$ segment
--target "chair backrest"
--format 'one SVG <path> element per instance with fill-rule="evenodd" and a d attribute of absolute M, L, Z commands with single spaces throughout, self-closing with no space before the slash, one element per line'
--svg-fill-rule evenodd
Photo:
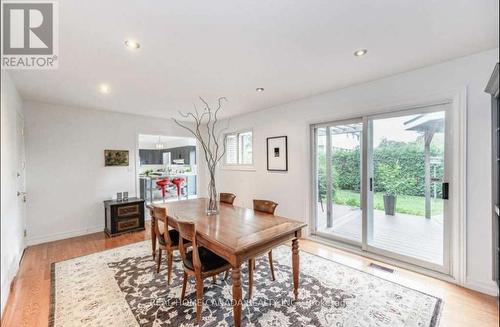
<path fill-rule="evenodd" d="M 179 240 L 179 250 L 183 259 L 186 259 L 186 247 L 184 244 L 184 240 L 190 241 L 193 253 L 192 257 L 193 265 L 195 271 L 201 271 L 201 263 L 199 257 L 196 238 L 196 230 L 195 223 L 190 221 L 185 221 L 177 219 L 177 223 L 178 229 L 180 235 Z"/>
<path fill-rule="evenodd" d="M 233 204 L 236 197 L 236 195 L 231 193 L 220 193 L 220 202 L 221 202 L 233 205 L 231 204 Z"/>
<path fill-rule="evenodd" d="M 166 208 L 162 207 L 154 207 L 153 205 L 152 210 L 152 215 L 155 219 L 156 220 L 155 227 L 155 231 L 157 235 L 163 235 L 164 238 L 167 245 L 172 245 L 172 241 L 171 241 L 169 232 L 168 231 L 168 217 L 167 213 Z M 159 222 L 162 222 L 164 225 L 164 231 L 162 234 L 159 228 Z"/>
<path fill-rule="evenodd" d="M 253 202 L 253 206 L 255 211 L 258 211 L 266 213 L 273 214 L 274 216 L 274 213 L 278 204 L 272 201 L 266 200 L 262 200 L 254 199 Z"/>

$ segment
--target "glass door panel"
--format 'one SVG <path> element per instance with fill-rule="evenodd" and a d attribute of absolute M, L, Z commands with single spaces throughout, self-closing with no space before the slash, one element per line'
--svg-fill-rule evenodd
<path fill-rule="evenodd" d="M 327 205 L 329 196 L 327 196 L 328 192 L 327 179 L 326 147 L 327 139 L 327 127 L 315 129 L 315 170 L 316 190 L 315 188 L 316 200 L 314 206 L 316 221 L 315 231 L 323 231 L 327 229 L 327 212 L 328 210 Z"/>
<path fill-rule="evenodd" d="M 368 222 L 367 242 L 371 250 L 407 261 L 418 263 L 428 263 L 437 267 L 444 265 L 445 235 L 443 190 L 442 186 L 445 176 L 445 111 L 414 111 L 410 114 L 371 119 L 371 141 L 368 162 L 370 179 L 368 196 L 372 206 L 367 216 Z"/>
<path fill-rule="evenodd" d="M 361 152 L 362 122 L 355 121 L 347 123 L 332 125 L 315 129 L 315 156 L 316 202 L 315 206 L 316 216 L 316 232 L 326 237 L 333 238 L 357 244 L 361 243 L 362 227 L 361 192 Z"/>
<path fill-rule="evenodd" d="M 361 243 L 362 227 L 361 192 L 361 141 L 362 123 L 355 123 L 353 124 L 337 125 L 330 127 L 331 165 L 331 173 L 332 177 L 331 182 L 332 193 L 331 206 L 331 232 L 337 237 Z"/>

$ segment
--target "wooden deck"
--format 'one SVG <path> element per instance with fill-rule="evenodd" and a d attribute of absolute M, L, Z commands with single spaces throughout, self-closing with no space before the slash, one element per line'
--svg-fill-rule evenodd
<path fill-rule="evenodd" d="M 373 237 L 369 244 L 375 247 L 437 264 L 442 264 L 443 260 L 443 216 L 432 216 L 429 220 L 422 216 L 418 216 L 398 213 L 394 216 L 389 216 L 380 210 L 374 210 L 374 230 Z M 351 207 L 343 205 L 333 205 L 334 217 L 333 227 L 326 229 L 326 208 L 322 209 L 318 203 L 318 215 L 319 219 L 318 230 L 323 233 L 327 233 L 354 241 L 361 242 L 362 225 L 361 212 L 359 208 Z"/>

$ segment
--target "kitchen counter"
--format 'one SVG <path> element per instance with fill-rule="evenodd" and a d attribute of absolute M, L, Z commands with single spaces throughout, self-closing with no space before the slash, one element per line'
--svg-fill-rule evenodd
<path fill-rule="evenodd" d="M 197 174 L 192 172 L 188 172 L 188 173 L 167 174 L 157 175 L 148 176 L 144 175 L 139 175 L 139 177 L 140 179 L 153 180 L 164 178 L 168 178 L 167 177 L 171 179 L 176 177 L 193 176 L 197 176 Z"/>
<path fill-rule="evenodd" d="M 154 200 L 154 192 L 158 192 L 155 182 L 160 179 L 168 178 L 171 180 L 177 177 L 184 178 L 185 180 L 185 192 L 184 196 L 187 198 L 191 195 L 195 195 L 196 193 L 197 174 L 192 172 L 188 172 L 186 173 L 168 174 L 147 176 L 143 175 L 139 175 L 140 183 L 140 196 L 145 199 L 147 203 L 152 203 Z"/>

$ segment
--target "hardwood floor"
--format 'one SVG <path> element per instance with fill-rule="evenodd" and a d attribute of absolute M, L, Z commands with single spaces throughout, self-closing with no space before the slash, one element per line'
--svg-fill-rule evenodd
<path fill-rule="evenodd" d="M 15 282 L 8 300 L 2 319 L 2 326 L 7 327 L 30 326 L 28 327 L 47 326 L 50 300 L 50 269 L 51 263 L 108 249 L 144 240 L 150 239 L 149 226 L 146 226 L 146 231 L 122 235 L 112 238 L 105 237 L 104 233 L 97 233 L 43 244 L 27 248 Z M 354 267 L 418 290 L 440 297 L 445 301 L 440 326 L 485 326 L 498 326 L 498 317 L 495 298 L 442 281 L 385 264 L 380 264 L 395 269 L 393 274 L 369 267 L 370 263 L 376 261 L 355 255 L 307 240 L 299 241 L 302 250 Z"/>

